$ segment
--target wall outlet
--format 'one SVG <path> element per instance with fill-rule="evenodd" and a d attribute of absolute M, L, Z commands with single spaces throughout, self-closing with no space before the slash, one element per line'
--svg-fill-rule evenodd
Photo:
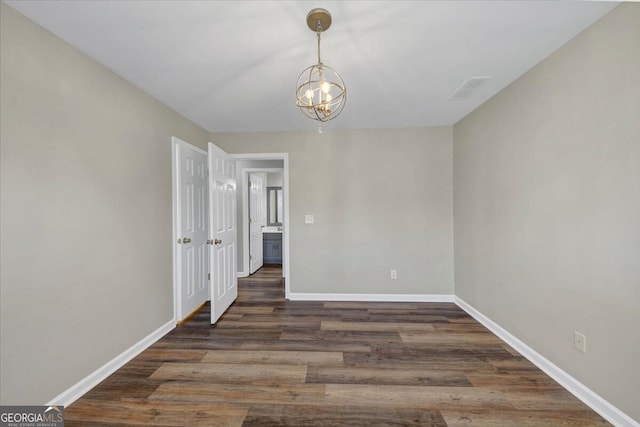
<path fill-rule="evenodd" d="M 390 278 L 396 280 L 398 276 L 397 275 L 397 270 L 395 269 L 391 269 L 390 272 Z"/>
<path fill-rule="evenodd" d="M 306 214 L 305 217 L 305 223 L 308 224 L 313 224 L 315 221 L 314 215 L 310 214 Z"/>
<path fill-rule="evenodd" d="M 573 340 L 574 348 L 584 353 L 586 353 L 586 336 L 576 331 L 574 331 L 574 338 Z"/>

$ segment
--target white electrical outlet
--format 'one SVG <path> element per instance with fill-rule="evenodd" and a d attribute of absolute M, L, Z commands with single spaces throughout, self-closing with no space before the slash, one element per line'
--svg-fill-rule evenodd
<path fill-rule="evenodd" d="M 397 277 L 397 270 L 395 269 L 391 269 L 390 272 L 390 278 L 393 279 L 397 279 L 398 275 Z"/>
<path fill-rule="evenodd" d="M 576 331 L 574 331 L 574 348 L 584 353 L 586 353 L 586 336 Z"/>
<path fill-rule="evenodd" d="M 306 214 L 305 217 L 305 223 L 308 224 L 313 224 L 315 221 L 314 215 L 310 214 Z"/>

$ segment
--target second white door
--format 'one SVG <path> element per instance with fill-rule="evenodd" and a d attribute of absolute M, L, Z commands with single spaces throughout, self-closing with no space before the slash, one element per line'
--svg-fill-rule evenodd
<path fill-rule="evenodd" d="M 263 228 L 265 225 L 265 214 L 263 210 L 264 205 L 263 200 L 264 197 L 263 182 L 262 178 L 256 174 L 249 174 L 249 217 L 250 239 L 250 275 L 263 266 Z"/>
<path fill-rule="evenodd" d="M 237 297 L 237 249 L 236 198 L 235 162 L 226 152 L 209 142 L 208 147 L 209 181 L 209 224 L 211 248 L 210 252 L 211 280 L 211 324 L 215 323 Z"/>

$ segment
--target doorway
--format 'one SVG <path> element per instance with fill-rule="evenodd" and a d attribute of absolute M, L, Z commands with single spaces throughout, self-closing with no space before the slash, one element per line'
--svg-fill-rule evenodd
<path fill-rule="evenodd" d="M 207 300 L 211 301 L 211 324 L 215 323 L 237 297 L 237 205 L 236 160 L 223 150 L 210 142 L 206 152 L 173 136 L 171 141 L 172 157 L 173 253 L 174 320 L 179 324 L 184 323 L 204 305 Z"/>
<path fill-rule="evenodd" d="M 281 194 L 282 198 L 281 221 L 280 230 L 281 236 L 282 274 L 285 291 L 285 298 L 288 298 L 290 291 L 290 272 L 289 223 L 289 169 L 287 153 L 256 153 L 254 154 L 236 154 L 232 156 L 237 160 L 238 182 L 240 188 L 238 192 L 238 223 L 242 225 L 242 230 L 239 230 L 238 240 L 239 244 L 238 260 L 242 262 L 242 267 L 238 269 L 238 277 L 245 277 L 249 275 L 250 269 L 250 234 L 249 219 L 250 215 L 249 192 L 249 173 L 282 173 Z M 268 206 L 264 206 L 267 211 Z M 281 161 L 276 163 L 272 161 Z"/>

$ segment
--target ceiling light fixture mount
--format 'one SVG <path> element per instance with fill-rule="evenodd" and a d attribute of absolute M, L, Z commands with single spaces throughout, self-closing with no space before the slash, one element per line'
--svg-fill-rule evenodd
<path fill-rule="evenodd" d="M 300 74 L 296 86 L 296 104 L 306 117 L 323 122 L 331 120 L 340 114 L 346 102 L 346 87 L 340 75 L 332 68 L 323 64 L 321 60 L 320 49 L 321 33 L 327 30 L 332 24 L 331 14 L 325 9 L 317 8 L 310 11 L 307 16 L 307 26 L 317 34 L 318 63 L 307 68 Z"/>

